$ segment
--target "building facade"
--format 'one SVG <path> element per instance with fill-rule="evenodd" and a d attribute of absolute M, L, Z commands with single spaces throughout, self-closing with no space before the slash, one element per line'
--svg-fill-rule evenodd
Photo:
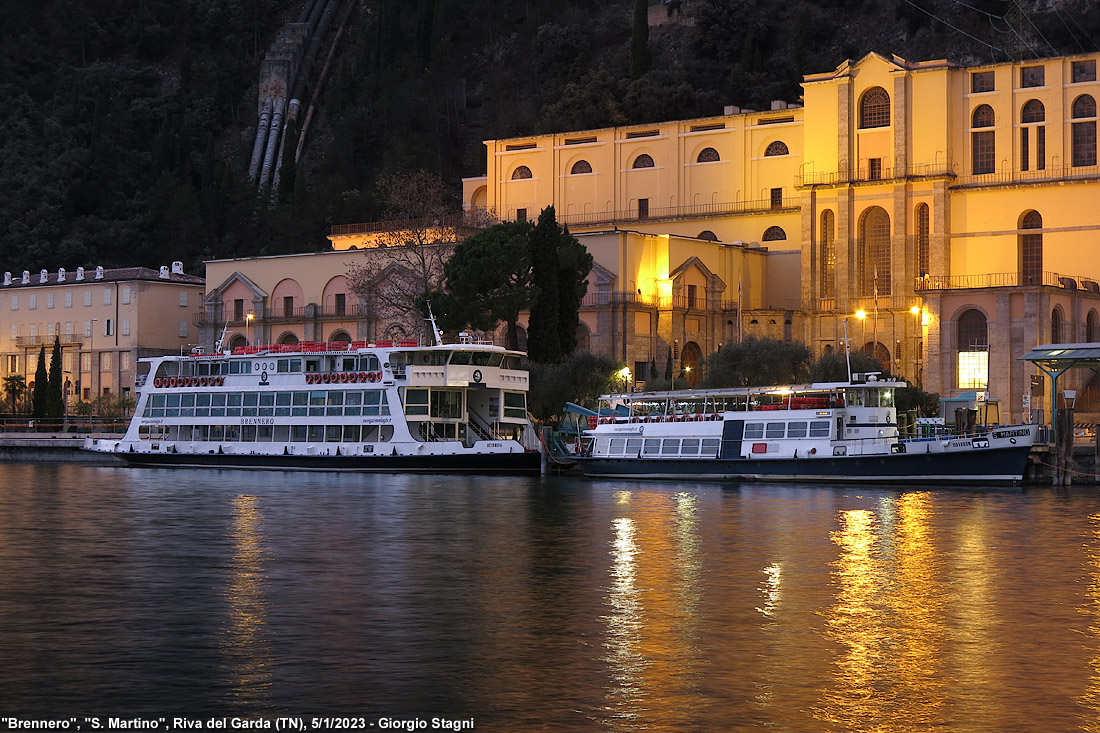
<path fill-rule="evenodd" d="M 5 274 L 0 289 L 0 367 L 3 377 L 22 376 L 29 387 L 33 386 L 42 345 L 46 347 L 46 359 L 50 359 L 55 338 L 59 338 L 62 351 L 63 393 L 69 410 L 77 400 L 91 401 L 103 396 L 132 396 L 138 371 L 137 359 L 185 350 L 198 343 L 198 333 L 191 321 L 191 314 L 204 295 L 204 279 L 185 274 L 180 262 L 155 270 L 140 267 L 67 271 Z"/>
<path fill-rule="evenodd" d="M 621 300 L 672 302 L 706 283 L 711 320 L 724 319 L 725 329 L 702 328 L 707 337 L 688 342 L 689 313 L 667 312 L 666 323 L 650 328 L 662 349 L 692 342 L 705 356 L 740 333 L 803 340 L 819 352 L 840 347 L 846 326 L 854 347 L 873 353 L 894 371 L 946 396 L 988 390 L 1018 420 L 1032 395 L 1034 368 L 1015 359 L 1036 344 L 1100 340 L 1099 210 L 1100 176 L 1096 155 L 1096 54 L 964 68 L 940 61 L 914 63 L 872 54 L 826 73 L 804 77 L 802 106 L 775 101 L 767 112 L 730 108 L 713 118 L 487 141 L 486 175 L 464 180 L 464 205 L 510 219 L 533 218 L 550 203 L 575 234 L 616 242 L 596 248 L 596 281 Z M 613 343 L 616 338 L 599 330 L 616 304 L 612 294 L 606 303 L 587 300 L 593 343 Z M 720 253 L 758 251 L 763 267 L 748 298 L 738 259 Z M 634 339 L 618 357 L 630 364 L 651 357 L 644 339 Z M 664 259 L 668 268 L 653 278 L 630 263 Z M 740 284 L 740 310 L 725 309 Z M 646 324 L 636 316 L 635 333 Z"/>

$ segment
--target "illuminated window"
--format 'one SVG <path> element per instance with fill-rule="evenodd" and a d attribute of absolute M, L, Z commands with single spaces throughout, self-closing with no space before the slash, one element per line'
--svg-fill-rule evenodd
<path fill-rule="evenodd" d="M 764 153 L 765 157 L 781 156 L 785 156 L 789 154 L 788 146 L 782 141 L 774 141 L 767 146 Z"/>
<path fill-rule="evenodd" d="M 647 154 L 642 154 L 636 157 L 631 167 L 635 169 L 646 168 L 654 168 L 654 162 L 651 156 Z"/>
<path fill-rule="evenodd" d="M 570 174 L 574 175 L 581 174 L 588 174 L 594 172 L 589 162 L 585 160 L 578 160 L 571 168 Z"/>
<path fill-rule="evenodd" d="M 821 220 L 820 246 L 821 280 L 821 298 L 832 298 L 836 296 L 835 278 L 836 260 L 835 227 L 835 216 L 833 210 L 826 210 L 822 213 Z"/>
<path fill-rule="evenodd" d="M 515 180 L 529 179 L 533 178 L 531 169 L 525 165 L 521 165 L 516 168 L 511 175 L 511 179 Z"/>
<path fill-rule="evenodd" d="M 1024 233 L 1028 230 L 1040 230 L 1043 226 L 1041 214 L 1033 210 L 1026 213 L 1021 220 L 1019 240 L 1020 285 L 1037 285 L 1042 283 L 1043 257 L 1043 242 L 1041 232 Z"/>
<path fill-rule="evenodd" d="M 884 295 L 891 295 L 891 284 L 890 219 L 888 213 L 880 207 L 872 207 L 864 214 L 860 227 L 859 254 L 858 262 L 859 270 L 859 291 L 861 296 Z"/>
<path fill-rule="evenodd" d="M 874 87 L 865 92 L 860 102 L 859 114 L 860 128 L 888 127 L 890 123 L 890 99 L 888 94 L 882 87 Z"/>
<path fill-rule="evenodd" d="M 707 147 L 700 152 L 697 158 L 697 162 L 701 163 L 708 162 L 716 162 L 720 161 L 720 156 L 716 149 L 712 147 Z"/>
<path fill-rule="evenodd" d="M 988 384 L 988 351 L 977 351 L 967 352 L 959 351 L 958 356 L 958 387 L 965 389 L 985 389 Z"/>

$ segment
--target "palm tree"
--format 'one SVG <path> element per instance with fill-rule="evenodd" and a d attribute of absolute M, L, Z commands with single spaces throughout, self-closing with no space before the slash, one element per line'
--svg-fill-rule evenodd
<path fill-rule="evenodd" d="M 22 375 L 17 374 L 3 378 L 4 388 L 10 404 L 12 414 L 15 414 L 25 398 L 28 390 L 25 377 Z"/>

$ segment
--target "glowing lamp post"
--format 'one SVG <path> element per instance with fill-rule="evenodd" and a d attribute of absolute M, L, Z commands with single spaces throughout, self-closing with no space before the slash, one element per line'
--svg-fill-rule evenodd
<path fill-rule="evenodd" d="M 623 392 L 628 392 L 632 390 L 630 389 L 632 373 L 629 367 L 624 366 L 616 375 L 623 381 Z"/>
<path fill-rule="evenodd" d="M 255 346 L 254 334 L 251 328 L 252 326 L 252 322 L 255 317 L 253 313 L 249 313 L 246 317 L 246 328 L 248 332 L 249 336 L 250 344 Z"/>

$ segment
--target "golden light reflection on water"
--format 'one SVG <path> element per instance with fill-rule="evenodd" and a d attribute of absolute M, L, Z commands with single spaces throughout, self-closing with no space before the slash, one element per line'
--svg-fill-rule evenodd
<path fill-rule="evenodd" d="M 1088 616 L 1088 633 L 1090 637 L 1092 655 L 1089 661 L 1091 672 L 1084 692 L 1078 699 L 1079 704 L 1091 710 L 1092 714 L 1087 717 L 1081 726 L 1083 730 L 1100 733 L 1100 514 L 1093 513 L 1089 517 L 1091 535 L 1090 541 L 1085 548 L 1089 577 L 1089 581 L 1085 595 L 1088 602 L 1078 610 Z"/>
<path fill-rule="evenodd" d="M 606 693 L 605 725 L 617 731 L 690 729 L 689 720 L 700 713 L 699 706 L 704 703 L 697 689 L 701 673 L 697 623 L 698 607 L 703 597 L 701 580 L 703 565 L 698 526 L 698 497 L 682 492 L 671 497 L 660 494 L 635 494 L 623 491 L 614 495 L 619 509 L 627 509 L 631 516 L 619 516 L 611 520 L 610 583 L 606 600 L 610 613 L 604 617 L 607 654 L 604 659 L 612 681 Z M 696 709 L 683 705 L 684 699 L 690 699 Z"/>
<path fill-rule="evenodd" d="M 232 503 L 233 514 L 230 538 L 234 546 L 234 552 L 230 567 L 231 573 L 227 589 L 228 621 L 221 646 L 226 659 L 225 667 L 233 692 L 232 703 L 251 703 L 266 699 L 266 691 L 271 683 L 273 659 L 264 631 L 268 608 L 262 585 L 264 573 L 264 553 L 262 529 L 262 514 L 255 496 L 243 495 L 235 498 Z"/>
<path fill-rule="evenodd" d="M 929 534 L 930 500 L 926 493 L 911 493 L 894 500 L 884 499 L 876 512 L 864 509 L 843 511 L 840 515 L 840 528 L 831 535 L 840 552 L 834 564 L 835 603 L 825 611 L 827 635 L 842 648 L 835 661 L 832 685 L 823 692 L 820 706 L 812 711 L 816 718 L 849 730 L 902 731 L 925 730 L 937 724 L 945 690 L 938 676 L 944 643 L 943 599 L 938 577 L 941 561 Z"/>

